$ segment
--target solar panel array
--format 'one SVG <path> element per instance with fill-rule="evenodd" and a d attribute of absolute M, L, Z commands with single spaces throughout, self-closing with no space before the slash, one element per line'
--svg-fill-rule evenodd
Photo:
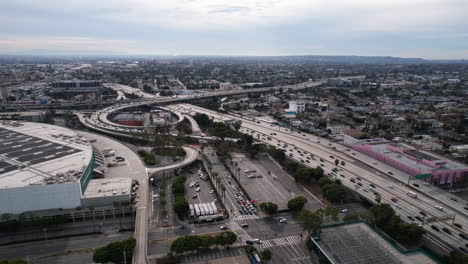
<path fill-rule="evenodd" d="M 14 160 L 29 166 L 64 157 L 83 151 L 81 150 L 59 144 L 39 138 L 3 128 L 0 128 L 0 154 L 3 158 Z M 4 161 L 0 160 L 0 175 L 18 169 L 18 166 L 9 163 Z"/>
<path fill-rule="evenodd" d="M 336 264 L 345 264 L 393 264 L 402 263 L 393 255 L 389 253 L 386 249 L 379 245 L 378 241 L 368 235 L 366 231 L 360 226 L 340 227 L 322 229 L 319 243 L 322 248 Z"/>

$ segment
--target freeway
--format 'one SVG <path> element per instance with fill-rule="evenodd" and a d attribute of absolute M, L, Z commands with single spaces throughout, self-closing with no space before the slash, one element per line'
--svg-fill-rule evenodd
<path fill-rule="evenodd" d="M 324 84 L 326 81 L 321 80 L 319 81 L 310 81 L 294 85 L 269 87 L 263 88 L 246 89 L 225 91 L 215 91 L 217 92 L 207 91 L 198 94 L 180 95 L 172 97 L 162 97 L 146 98 L 142 100 L 115 104 L 94 113 L 89 120 L 95 126 L 104 129 L 111 129 L 125 133 L 141 132 L 149 127 L 144 127 L 126 126 L 114 123 L 107 119 L 111 113 L 129 108 L 157 104 L 169 104 L 188 100 L 206 98 L 250 93 L 261 92 L 267 92 L 277 90 L 281 88 L 286 89 L 298 90 L 318 86 Z M 179 116 L 179 122 L 183 120 L 183 116 Z"/>
<path fill-rule="evenodd" d="M 327 174 L 332 172 L 335 168 L 339 170 L 334 178 L 341 178 L 343 184 L 371 202 L 376 203 L 374 191 L 378 193 L 382 202 L 390 203 L 403 221 L 423 225 L 430 238 L 438 238 L 446 249 L 463 248 L 467 241 L 459 235 L 464 234 L 463 227 L 468 228 L 468 220 L 465 209 L 459 209 L 460 203 L 451 199 L 450 194 L 439 191 L 438 196 L 447 196 L 447 199 L 440 199 L 425 191 L 435 187 L 423 185 L 423 189 L 409 187 L 399 180 L 386 174 L 390 170 L 404 179 L 408 180 L 408 175 L 393 168 L 381 167 L 372 158 L 365 155 L 356 153 L 344 146 L 313 135 L 297 132 L 264 122 L 254 121 L 240 116 L 223 114 L 192 105 L 183 104 L 174 106 L 180 111 L 203 113 L 219 121 L 232 120 L 238 120 L 242 122 L 241 132 L 251 134 L 255 139 L 285 150 L 288 156 L 306 166 L 312 167 L 321 166 Z M 455 215 L 456 223 L 460 224 L 462 229 L 448 222 L 433 218 L 447 218 Z M 345 165 L 335 166 L 335 158 L 345 162 Z M 418 194 L 418 198 L 413 198 L 407 195 L 408 192 L 414 192 Z M 424 220 L 424 216 L 421 212 L 427 215 L 428 221 L 419 221 L 417 217 Z M 444 208 L 442 210 L 435 208 L 436 204 Z M 398 205 L 390 200 L 395 197 Z M 370 166 L 366 161 L 373 161 Z M 286 143 L 289 147 L 284 147 Z M 371 184 L 376 187 L 371 188 Z M 436 229 L 431 227 L 436 225 Z"/>

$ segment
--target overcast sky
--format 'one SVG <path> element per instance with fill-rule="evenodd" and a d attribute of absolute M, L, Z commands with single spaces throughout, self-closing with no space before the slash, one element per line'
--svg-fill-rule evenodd
<path fill-rule="evenodd" d="M 0 0 L 0 53 L 6 53 L 40 49 L 55 50 L 92 50 L 120 52 L 132 54 L 179 55 L 183 54 L 200 55 L 367 55 L 459 59 L 468 59 L 468 0 Z"/>

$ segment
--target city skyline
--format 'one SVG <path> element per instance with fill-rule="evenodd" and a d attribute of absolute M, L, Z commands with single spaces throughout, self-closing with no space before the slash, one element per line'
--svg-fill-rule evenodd
<path fill-rule="evenodd" d="M 334 0 L 330 1 L 237 1 L 233 3 L 226 1 L 211 2 L 206 0 L 186 1 L 116 1 L 81 1 L 69 0 L 58 3 L 50 0 L 38 2 L 27 0 L 3 2 L 0 17 L 5 27 L 0 36 L 0 50 L 5 54 L 31 53 L 36 50 L 102 52 L 106 54 L 149 55 L 216 55 L 241 56 L 324 55 L 394 56 L 399 57 L 419 57 L 427 59 L 468 59 L 468 53 L 468 21 L 462 12 L 468 8 L 468 3 L 459 0 L 441 1 L 382 1 L 376 2 L 367 0 L 351 1 Z"/>

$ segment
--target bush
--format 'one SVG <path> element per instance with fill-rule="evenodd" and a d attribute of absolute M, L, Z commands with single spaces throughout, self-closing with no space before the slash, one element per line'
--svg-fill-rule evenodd
<path fill-rule="evenodd" d="M 267 261 L 270 260 L 271 260 L 272 256 L 272 252 L 270 250 L 266 249 L 262 251 L 261 250 L 260 255 L 262 259 Z"/>
<path fill-rule="evenodd" d="M 131 263 L 133 255 L 134 248 L 136 244 L 136 240 L 133 238 L 129 238 L 129 239 L 117 242 L 111 243 L 109 245 L 99 248 L 95 249 L 93 252 L 93 262 L 100 263 L 106 263 L 110 262 L 115 263 Z M 124 251 L 126 259 L 124 261 Z"/>
<path fill-rule="evenodd" d="M 296 211 L 298 211 L 302 210 L 302 209 L 307 202 L 307 200 L 305 197 L 299 196 L 294 198 L 290 200 L 289 200 L 287 205 L 289 209 Z"/>
<path fill-rule="evenodd" d="M 15 259 L 17 260 L 0 260 L 0 264 L 26 264 L 28 263 L 24 260 L 20 259 Z"/>
<path fill-rule="evenodd" d="M 138 150 L 137 153 L 138 153 L 140 157 L 142 157 L 145 164 L 148 165 L 156 165 L 156 162 L 155 155 L 154 155 L 143 150 Z"/>
<path fill-rule="evenodd" d="M 277 212 L 278 208 L 277 204 L 270 202 L 264 202 L 259 205 L 262 211 L 263 211 L 269 214 L 273 214 Z"/>
<path fill-rule="evenodd" d="M 343 219 L 344 222 L 347 222 L 359 220 L 359 216 L 355 214 L 348 214 L 344 216 Z"/>
<path fill-rule="evenodd" d="M 183 219 L 184 216 L 188 213 L 189 209 L 189 205 L 187 201 L 184 196 L 178 195 L 176 195 L 174 201 L 173 208 L 176 214 L 178 215 L 179 219 Z"/>
<path fill-rule="evenodd" d="M 236 234 L 230 231 L 226 231 L 216 236 L 212 236 L 204 235 L 201 236 L 197 235 L 193 235 L 181 237 L 178 238 L 172 242 L 170 249 L 171 252 L 180 253 L 197 250 L 201 248 L 206 249 L 213 245 L 232 245 L 237 239 Z"/>

